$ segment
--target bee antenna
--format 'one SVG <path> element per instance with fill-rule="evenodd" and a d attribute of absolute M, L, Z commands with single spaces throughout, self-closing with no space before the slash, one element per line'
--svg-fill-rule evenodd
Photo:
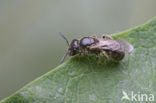
<path fill-rule="evenodd" d="M 62 64 L 67 56 L 68 55 L 68 51 L 67 51 L 62 58 L 60 62 Z"/>
<path fill-rule="evenodd" d="M 69 43 L 68 40 L 64 35 L 62 32 L 58 32 L 62 38 L 66 41 L 66 42 L 69 47 Z"/>

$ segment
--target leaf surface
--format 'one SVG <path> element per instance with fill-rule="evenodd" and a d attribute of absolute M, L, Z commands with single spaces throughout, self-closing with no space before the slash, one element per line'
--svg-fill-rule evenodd
<path fill-rule="evenodd" d="M 134 46 L 134 49 L 132 53 L 126 55 L 124 59 L 120 63 L 109 62 L 105 62 L 102 59 L 102 64 L 98 64 L 97 60 L 96 60 L 95 56 L 76 56 L 71 58 L 56 68 L 35 80 L 24 87 L 9 97 L 1 101 L 0 103 L 132 103 L 132 101 L 127 99 L 122 99 L 123 95 L 127 95 L 131 100 L 131 93 L 132 91 L 137 94 L 145 94 L 149 97 L 150 93 L 156 96 L 156 18 L 154 18 L 145 24 L 118 34 L 114 34 L 113 36 L 115 39 L 120 38 L 124 38 Z"/>

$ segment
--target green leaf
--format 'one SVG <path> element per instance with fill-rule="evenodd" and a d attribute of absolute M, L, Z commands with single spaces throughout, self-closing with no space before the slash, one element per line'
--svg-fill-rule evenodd
<path fill-rule="evenodd" d="M 113 35 L 114 38 L 124 38 L 131 43 L 135 47 L 132 53 L 126 55 L 124 59 L 120 63 L 108 62 L 104 62 L 100 65 L 96 60 L 95 56 L 77 56 L 73 57 L 67 61 L 51 71 L 37 79 L 32 82 L 21 89 L 11 96 L 1 101 L 0 103 L 134 103 L 135 101 L 132 102 L 131 95 L 131 91 L 137 95 L 136 99 L 139 101 L 138 97 L 142 94 L 147 94 L 148 97 L 152 95 L 156 96 L 156 18 L 153 18 L 152 20 L 145 24 L 137 27 L 133 29 L 117 34 Z M 128 93 L 127 94 L 131 100 L 131 101 L 126 99 L 121 100 L 124 93 Z M 143 101 L 149 102 L 145 100 L 149 98 L 143 98 Z"/>

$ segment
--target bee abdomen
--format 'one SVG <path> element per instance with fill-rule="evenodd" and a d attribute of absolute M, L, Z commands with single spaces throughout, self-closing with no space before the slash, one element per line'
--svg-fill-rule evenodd
<path fill-rule="evenodd" d="M 123 52 L 113 51 L 109 51 L 109 56 L 115 60 L 119 61 L 123 59 L 125 55 L 125 53 Z"/>

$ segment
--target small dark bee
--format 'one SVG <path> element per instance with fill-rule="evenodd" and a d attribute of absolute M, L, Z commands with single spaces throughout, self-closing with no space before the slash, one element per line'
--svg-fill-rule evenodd
<path fill-rule="evenodd" d="M 127 42 L 128 41 L 122 40 L 118 41 L 111 38 L 110 36 L 106 35 L 101 38 L 95 37 L 97 36 L 92 36 L 84 37 L 79 40 L 77 39 L 73 39 L 71 43 L 69 44 L 68 40 L 65 37 L 60 31 L 59 33 L 66 41 L 68 45 L 68 48 L 64 56 L 62 57 L 61 62 L 62 63 L 65 59 L 67 55 L 72 56 L 79 54 L 79 55 L 90 54 L 96 54 L 98 58 L 100 57 L 104 57 L 108 59 L 111 58 L 115 59 L 115 60 L 119 61 L 123 59 L 125 55 L 125 53 L 131 52 L 133 50 L 133 46 Z"/>
<path fill-rule="evenodd" d="M 94 50 L 90 51 L 89 47 L 92 45 L 97 45 L 95 44 L 99 42 L 98 39 L 97 40 L 95 36 L 90 36 L 81 38 L 80 40 L 76 39 L 73 39 L 71 43 L 69 44 L 68 40 L 67 39 L 63 34 L 64 33 L 59 32 L 60 35 L 66 40 L 68 47 L 68 48 L 64 56 L 62 57 L 61 62 L 62 63 L 65 59 L 67 55 L 72 56 L 79 54 L 80 55 L 93 53 L 94 51 L 94 53 L 98 51 L 96 50 L 97 51 Z"/>

